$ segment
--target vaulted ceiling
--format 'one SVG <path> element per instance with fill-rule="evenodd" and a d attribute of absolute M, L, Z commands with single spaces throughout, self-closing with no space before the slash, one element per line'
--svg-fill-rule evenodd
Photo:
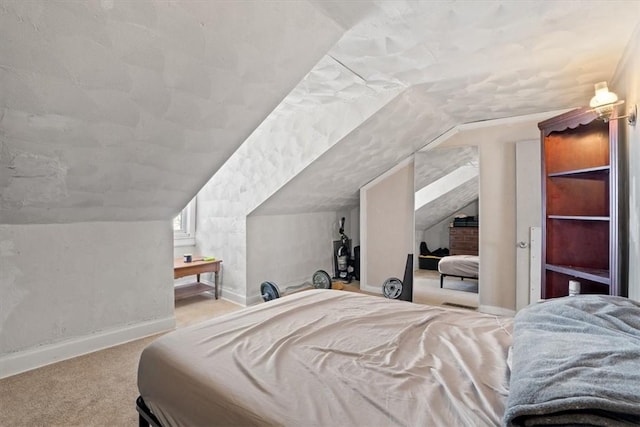
<path fill-rule="evenodd" d="M 435 148 L 431 150 L 416 153 L 414 164 L 414 188 L 416 192 L 416 202 L 414 216 L 414 225 L 416 230 L 425 230 L 437 224 L 478 199 L 479 189 L 478 173 L 479 169 L 478 148 L 469 146 L 445 148 Z"/>
<path fill-rule="evenodd" d="M 370 116 L 361 119 L 345 102 L 343 117 L 357 122 L 353 131 L 344 136 L 255 210 L 254 214 L 274 214 L 318 210 L 357 205 L 359 188 L 444 133 L 462 124 L 584 106 L 593 94 L 593 83 L 613 78 L 616 66 L 640 19 L 640 2 L 538 2 L 466 2 L 401 2 L 391 1 L 351 2 L 312 2 L 338 22 L 350 27 L 328 54 L 368 85 L 403 87 L 401 92 Z M 317 82 L 316 91 L 321 92 L 326 83 Z"/>
<path fill-rule="evenodd" d="M 241 146 L 264 145 L 276 134 L 296 144 L 295 136 L 304 134 L 308 144 L 324 140 L 321 151 L 297 160 L 294 174 L 265 200 L 256 200 L 256 213 L 270 214 L 328 210 L 357 204 L 358 188 L 446 131 L 460 124 L 580 106 L 587 102 L 597 81 L 611 79 L 622 53 L 640 19 L 640 2 L 625 1 L 487 2 L 332 1 L 142 2 L 95 0 L 90 2 L 0 1 L 0 223 L 48 223 L 105 220 L 170 219 Z M 302 113 L 312 133 L 293 126 Z"/>
<path fill-rule="evenodd" d="M 342 28 L 307 2 L 217 1 L 17 1 L 0 0 L 0 223 L 51 223 L 84 221 L 169 219 L 177 213 L 341 36 Z"/>

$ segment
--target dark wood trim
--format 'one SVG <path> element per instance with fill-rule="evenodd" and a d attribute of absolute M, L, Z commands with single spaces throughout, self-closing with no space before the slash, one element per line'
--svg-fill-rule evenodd
<path fill-rule="evenodd" d="M 547 299 L 548 295 L 546 287 L 546 266 L 547 252 L 546 245 L 547 237 L 546 239 L 547 205 L 547 178 L 548 174 L 545 159 L 545 140 L 547 136 L 543 130 L 545 125 L 549 120 L 539 123 L 538 126 L 541 130 L 541 140 L 540 144 L 541 156 L 541 178 L 542 184 L 541 195 L 542 197 L 541 208 L 541 265 L 542 269 L 540 278 L 541 284 L 541 299 Z"/>
<path fill-rule="evenodd" d="M 618 296 L 621 295 L 620 288 L 620 272 L 618 244 L 620 237 L 618 233 L 619 229 L 619 198 L 618 178 L 619 174 L 618 153 L 618 121 L 615 117 L 615 112 L 614 117 L 609 122 L 609 148 L 610 160 L 609 187 L 610 209 L 610 235 L 609 256 L 610 283 L 609 294 Z"/>
<path fill-rule="evenodd" d="M 588 280 L 599 283 L 610 285 L 610 270 L 582 268 L 578 267 L 547 264 L 546 269 L 550 271 L 553 271 L 567 275 Z"/>
<path fill-rule="evenodd" d="M 601 174 L 605 174 L 610 172 L 610 168 L 609 164 L 604 166 L 596 167 L 565 171 L 561 172 L 553 173 L 549 173 L 547 177 L 568 177 L 566 178 L 578 177 L 582 179 L 600 179 Z"/>
<path fill-rule="evenodd" d="M 553 117 L 542 122 L 538 123 L 538 128 L 542 131 L 543 137 L 548 135 L 553 132 L 561 132 L 567 129 L 574 129 L 579 126 L 588 124 L 597 118 L 597 114 L 592 109 L 584 108 L 579 108 L 563 114 Z"/>

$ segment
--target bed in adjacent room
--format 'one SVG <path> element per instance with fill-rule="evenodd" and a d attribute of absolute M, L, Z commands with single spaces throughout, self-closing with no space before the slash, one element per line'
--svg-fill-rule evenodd
<path fill-rule="evenodd" d="M 310 290 L 291 295 L 172 332 L 156 340 L 142 352 L 138 376 L 140 425 L 183 426 L 275 426 L 406 426 L 447 425 L 466 426 L 583 425 L 640 425 L 640 304 L 625 298 L 593 295 L 560 298 L 526 307 L 513 319 L 466 310 L 429 306 L 336 290 Z"/>
<path fill-rule="evenodd" d="M 479 256 L 475 255 L 453 255 L 442 258 L 438 264 L 438 270 L 440 274 L 440 287 L 443 288 L 444 280 L 445 277 L 450 276 L 457 277 L 463 279 L 471 279 L 478 280 L 479 264 Z"/>

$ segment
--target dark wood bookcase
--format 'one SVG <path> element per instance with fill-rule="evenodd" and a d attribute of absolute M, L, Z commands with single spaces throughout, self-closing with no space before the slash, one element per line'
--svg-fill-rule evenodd
<path fill-rule="evenodd" d="M 581 284 L 581 293 L 593 293 L 619 295 L 618 230 L 618 174 L 617 119 L 606 123 L 597 119 L 596 114 L 587 109 L 577 109 L 539 123 L 542 145 L 542 211 L 542 298 L 554 298 L 568 295 L 569 280 L 578 280 Z"/>

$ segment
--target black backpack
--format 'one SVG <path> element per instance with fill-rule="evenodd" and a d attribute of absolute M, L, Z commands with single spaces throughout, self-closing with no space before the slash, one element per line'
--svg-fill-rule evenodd
<path fill-rule="evenodd" d="M 424 242 L 424 241 L 420 243 L 420 255 L 425 256 L 430 255 L 431 253 L 428 248 L 426 242 Z"/>

